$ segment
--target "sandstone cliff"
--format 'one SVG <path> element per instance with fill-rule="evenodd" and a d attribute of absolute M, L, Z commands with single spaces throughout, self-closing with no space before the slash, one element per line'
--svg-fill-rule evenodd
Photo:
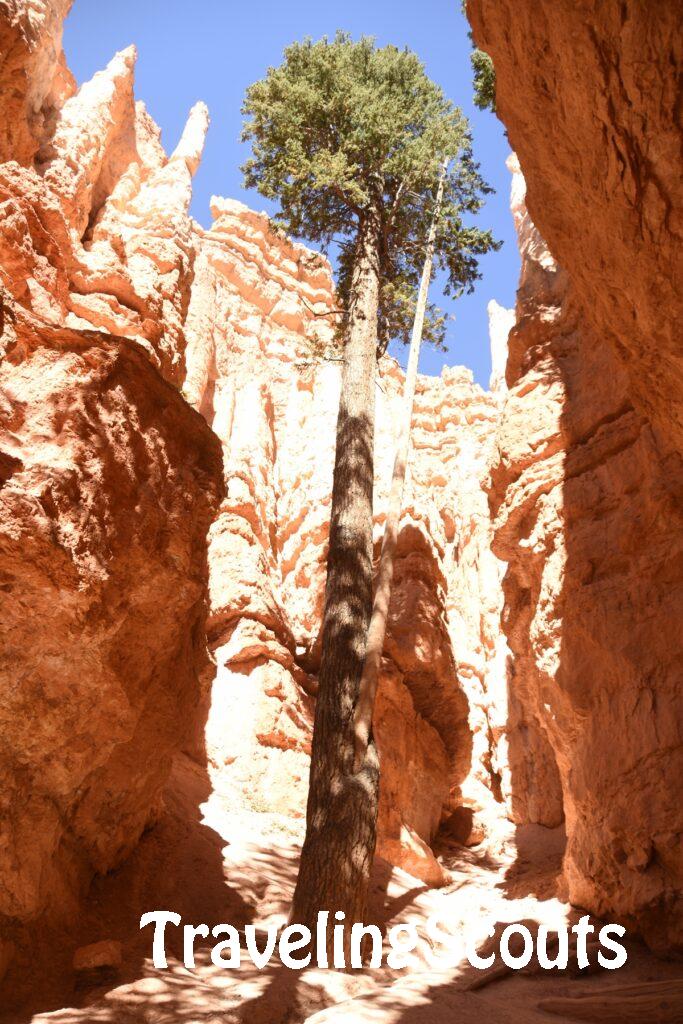
<path fill-rule="evenodd" d="M 214 799 L 236 819 L 251 816 L 261 834 L 302 832 L 322 606 L 339 372 L 331 272 L 324 258 L 274 233 L 266 217 L 234 201 L 214 198 L 210 230 L 190 219 L 191 180 L 200 159 L 209 114 L 199 103 L 171 156 L 161 148 L 159 130 L 134 95 L 135 49 L 125 50 L 78 90 L 66 67 L 59 39 L 67 2 L 0 0 L 0 102 L 7 115 L 0 126 L 0 387 L 0 614 L 6 638 L 0 670 L 0 944 L 16 936 L 24 923 L 71 910 L 92 876 L 119 864 L 160 810 L 160 790 L 178 750 L 207 759 Z M 524 263 L 516 312 L 490 305 L 494 372 L 488 393 L 458 366 L 418 383 L 411 459 L 376 724 L 383 767 L 379 851 L 431 885 L 446 878 L 430 847 L 439 828 L 463 844 L 488 839 L 494 851 L 503 818 L 568 828 L 565 880 L 573 903 L 634 925 L 656 946 L 680 945 L 681 821 L 681 509 L 678 352 L 675 347 L 674 182 L 670 175 L 672 89 L 663 65 L 678 43 L 664 32 L 673 7 L 663 3 L 661 23 L 642 22 L 642 5 L 606 3 L 591 31 L 587 4 L 539 5 L 470 0 L 474 29 L 497 63 L 500 108 L 528 179 L 530 209 L 550 249 L 526 213 L 525 184 L 514 161 L 513 205 Z M 383 522 L 402 384 L 399 365 L 385 357 L 377 370 L 376 537 Z M 561 43 L 575 37 L 585 74 L 579 81 Z M 661 89 L 652 89 L 648 61 L 661 60 Z"/>
<path fill-rule="evenodd" d="M 220 444 L 171 383 L 182 352 L 181 312 L 190 259 L 188 205 L 194 142 L 184 138 L 179 155 L 166 161 L 150 118 L 132 102 L 133 51 L 121 55 L 77 93 L 61 54 L 61 22 L 69 3 L 0 4 L 2 122 L 0 139 L 0 257 L 2 276 L 0 331 L 0 614 L 4 632 L 0 675 L 0 946 L 25 921 L 70 910 L 94 872 L 108 871 L 127 855 L 158 811 L 161 788 L 198 702 L 200 673 L 205 665 L 206 535 L 222 489 Z"/>
<path fill-rule="evenodd" d="M 680 892 L 683 879 L 683 815 L 678 797 L 683 769 L 683 635 L 683 475 L 681 464 L 680 235 L 681 186 L 678 130 L 675 125 L 676 69 L 681 63 L 680 5 L 624 3 L 516 3 L 470 0 L 468 8 L 478 44 L 493 55 L 497 77 L 497 105 L 526 176 L 529 210 L 550 251 L 526 213 L 524 180 L 514 164 L 513 205 L 524 263 L 507 368 L 509 392 L 498 430 L 498 459 L 493 471 L 494 552 L 506 560 L 504 626 L 514 658 L 508 683 L 510 702 L 509 735 L 513 810 L 516 820 L 555 823 L 566 813 L 568 842 L 564 868 L 571 902 L 636 927 L 657 947 L 683 944 Z"/>
<path fill-rule="evenodd" d="M 680 2 L 673 0 L 642 3 L 637 0 L 608 0 L 597 5 L 587 0 L 469 0 L 467 9 L 478 45 L 492 55 L 496 71 L 497 108 L 527 180 L 529 213 L 553 254 L 571 278 L 572 288 L 595 335 L 614 349 L 627 375 L 633 400 L 680 449 L 683 438 L 683 356 L 679 339 L 683 300 L 681 263 L 680 68 L 683 57 Z"/>

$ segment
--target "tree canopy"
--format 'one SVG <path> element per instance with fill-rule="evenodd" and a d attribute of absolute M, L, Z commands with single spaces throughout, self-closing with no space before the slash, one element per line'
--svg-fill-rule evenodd
<path fill-rule="evenodd" d="M 243 107 L 245 118 L 242 138 L 252 142 L 252 155 L 242 167 L 246 184 L 279 203 L 278 221 L 290 234 L 310 240 L 327 251 L 332 243 L 339 244 L 337 289 L 343 308 L 349 309 L 356 238 L 359 224 L 370 205 L 378 212 L 381 223 L 378 337 L 381 350 L 392 338 L 409 341 L 417 290 L 434 203 L 440 166 L 445 156 L 451 157 L 436 241 L 436 265 L 446 273 L 446 293 L 455 296 L 472 289 L 478 276 L 478 257 L 498 246 L 491 233 L 465 221 L 479 211 L 489 190 L 474 161 L 468 121 L 428 77 L 421 61 L 412 52 L 391 46 L 376 48 L 373 38 L 365 37 L 356 42 L 340 31 L 334 38 L 294 43 L 285 50 L 283 63 L 248 89 Z M 432 304 L 425 323 L 425 340 L 443 347 L 446 317 Z"/>

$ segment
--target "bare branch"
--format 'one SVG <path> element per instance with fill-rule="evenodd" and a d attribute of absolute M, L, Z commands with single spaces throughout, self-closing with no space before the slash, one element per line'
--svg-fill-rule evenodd
<path fill-rule="evenodd" d="M 335 357 L 321 356 L 320 358 L 306 361 L 299 361 L 294 363 L 294 366 L 298 368 L 307 366 L 316 365 L 326 362 L 343 362 L 345 357 Z"/>
<path fill-rule="evenodd" d="M 302 294 L 301 298 L 304 304 L 314 317 L 323 317 L 337 315 L 346 315 L 347 311 L 343 309 L 338 309 L 322 312 L 316 312 L 311 304 L 307 301 Z"/>

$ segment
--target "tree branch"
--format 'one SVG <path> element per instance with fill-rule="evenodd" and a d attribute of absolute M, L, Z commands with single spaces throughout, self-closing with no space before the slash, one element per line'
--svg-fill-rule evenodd
<path fill-rule="evenodd" d="M 304 304 L 309 310 L 314 317 L 323 317 L 337 315 L 347 315 L 347 310 L 343 309 L 336 309 L 324 312 L 316 312 L 311 304 L 307 301 L 302 294 L 301 298 Z"/>

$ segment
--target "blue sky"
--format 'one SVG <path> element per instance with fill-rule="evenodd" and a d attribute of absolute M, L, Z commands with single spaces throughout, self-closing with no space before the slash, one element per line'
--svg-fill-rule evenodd
<path fill-rule="evenodd" d="M 504 248 L 482 260 L 483 277 L 473 294 L 444 305 L 456 318 L 450 324 L 445 355 L 425 348 L 420 361 L 421 372 L 438 373 L 443 363 L 468 365 L 481 383 L 487 384 L 490 371 L 486 306 L 491 297 L 508 306 L 513 305 L 520 265 L 508 203 L 509 175 L 504 162 L 510 150 L 499 121 L 491 113 L 478 111 L 473 105 L 467 29 L 458 0 L 318 0 L 191 0 L 119 0 L 111 5 L 98 0 L 76 0 L 65 26 L 64 42 L 68 63 L 80 83 L 107 64 L 114 52 L 134 42 L 139 49 L 135 92 L 161 127 L 166 151 L 174 148 L 191 105 L 200 98 L 209 105 L 211 124 L 204 159 L 196 177 L 192 214 L 205 226 L 210 222 L 209 199 L 213 193 L 238 198 L 261 210 L 268 206 L 257 193 L 242 190 L 239 168 L 248 151 L 239 141 L 242 97 L 247 86 L 262 76 L 267 66 L 279 63 L 284 46 L 296 39 L 333 35 L 336 29 L 375 36 L 379 44 L 407 45 L 424 60 L 429 75 L 441 85 L 448 97 L 461 107 L 472 123 L 475 153 L 484 177 L 497 191 L 489 197 L 478 221 L 484 227 L 492 227 Z M 433 283 L 431 297 L 438 302 L 438 282 Z"/>

